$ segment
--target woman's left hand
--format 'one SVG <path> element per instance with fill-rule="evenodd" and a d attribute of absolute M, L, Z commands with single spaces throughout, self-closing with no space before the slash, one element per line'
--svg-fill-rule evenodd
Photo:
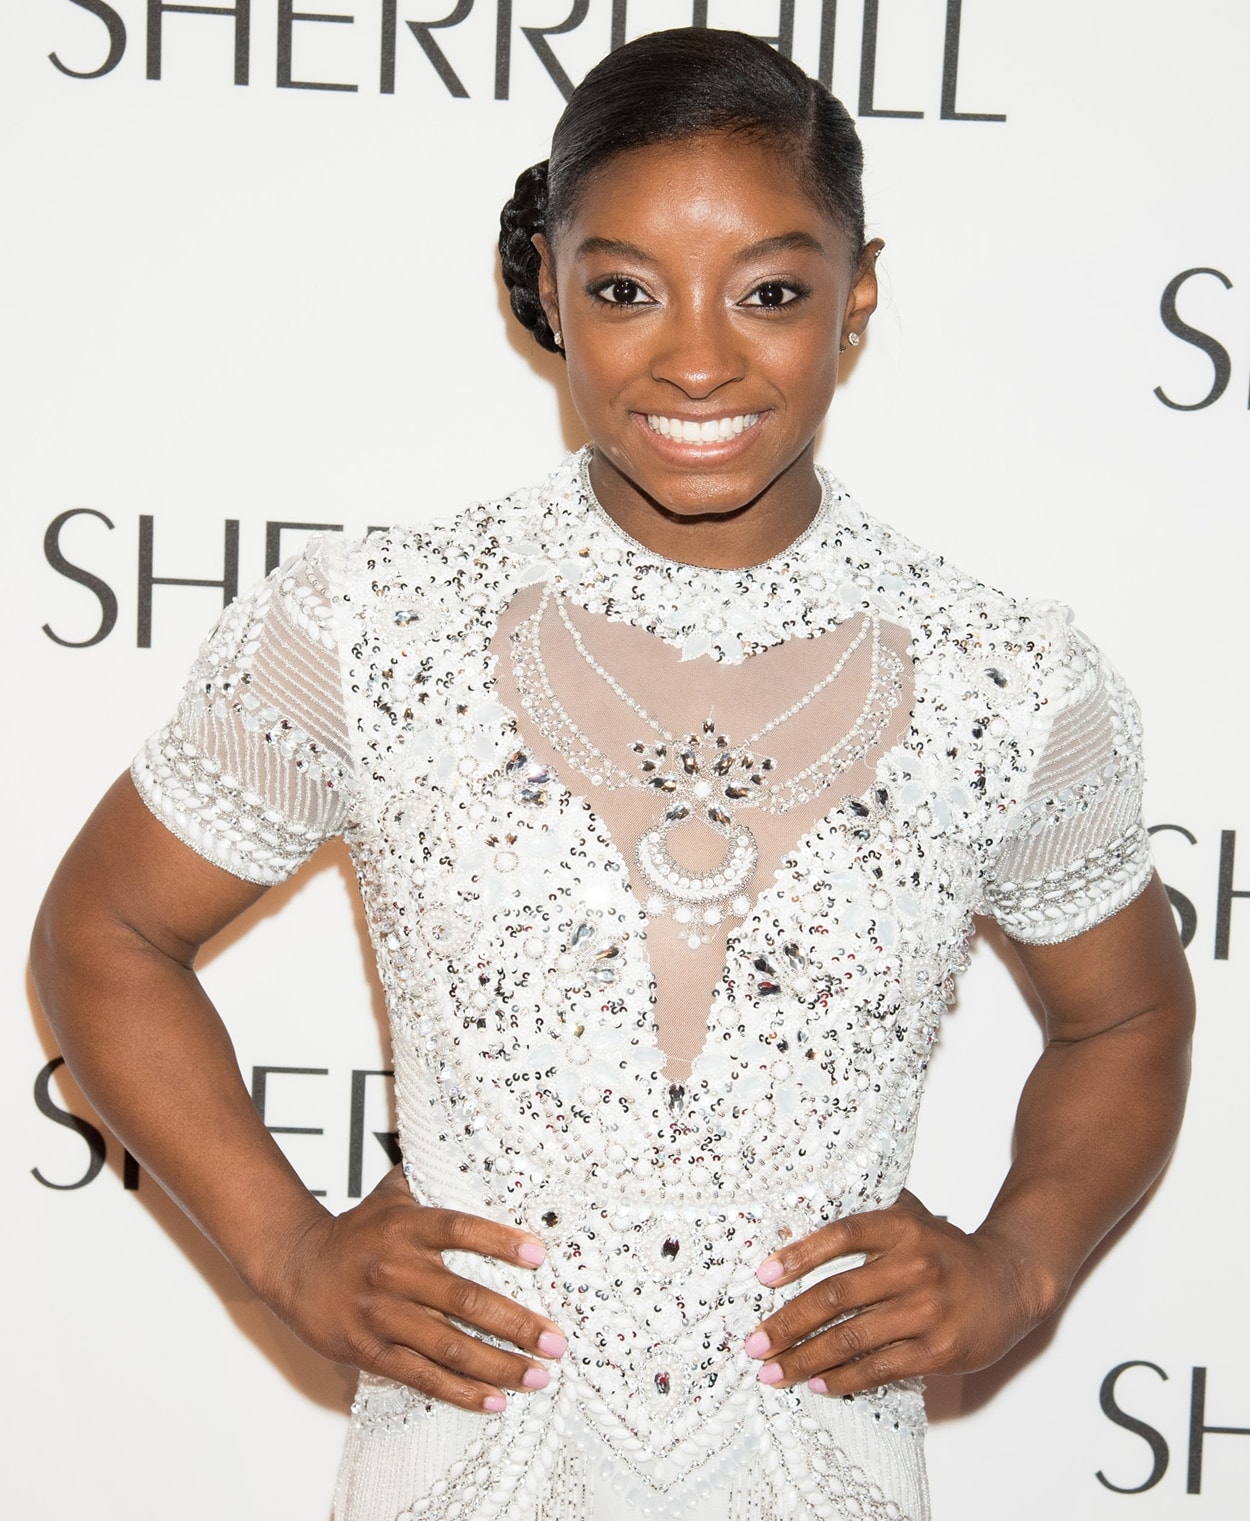
<path fill-rule="evenodd" d="M 864 1253 L 864 1264 L 827 1277 L 797 1295 L 759 1326 L 746 1341 L 747 1354 L 761 1360 L 760 1381 L 777 1387 L 805 1383 L 817 1393 L 840 1396 L 918 1375 L 973 1371 L 995 1361 L 1050 1312 L 1041 1292 L 1026 1288 L 1024 1265 L 1009 1261 L 1009 1251 L 989 1237 L 966 1233 L 930 1213 L 916 1197 L 905 1191 L 893 1207 L 843 1218 L 777 1251 L 762 1264 L 757 1275 L 772 1288 L 791 1284 L 837 1258 Z"/>
<path fill-rule="evenodd" d="M 750 1334 L 744 1350 L 761 1361 L 760 1380 L 780 1387 L 805 1382 L 818 1392 L 842 1396 L 912 1376 L 973 1371 L 993 1362 L 1059 1306 L 1091 1249 L 1153 1183 L 1171 1150 L 1184 1104 L 1193 1013 L 1192 987 L 1167 890 L 1157 875 L 1138 897 L 1100 924 L 1056 945 L 1018 945 L 1015 950 L 1042 1008 L 1047 1042 L 1023 1089 L 1017 1112 L 1013 1162 L 984 1222 L 970 1235 L 937 1218 L 907 1191 L 889 1208 L 846 1217 L 774 1252 L 759 1268 L 760 1282 L 783 1287 L 842 1257 L 862 1253 L 864 1263 L 807 1287 Z"/>

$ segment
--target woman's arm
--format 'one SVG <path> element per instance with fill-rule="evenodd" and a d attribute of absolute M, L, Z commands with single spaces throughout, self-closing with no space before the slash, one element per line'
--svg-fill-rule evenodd
<path fill-rule="evenodd" d="M 1061 1304 L 1082 1264 L 1103 1236 L 1146 1191 L 1170 1155 L 1184 1107 L 1193 1016 L 1193 989 L 1165 890 L 1157 877 L 1139 898 L 1099 926 L 1056 946 L 1016 946 L 1044 1009 L 1046 1045 L 1023 1090 L 1017 1117 L 1015 1160 L 983 1224 L 969 1235 L 933 1216 L 909 1193 L 892 1208 L 842 1219 L 774 1254 L 758 1270 L 761 1280 L 781 1287 L 844 1254 L 866 1253 L 864 1265 L 827 1279 L 798 1295 L 748 1337 L 747 1352 L 764 1361 L 760 1379 L 777 1385 L 812 1380 L 817 1391 L 840 1395 L 919 1374 L 970 1371 L 991 1363 Z"/>
<path fill-rule="evenodd" d="M 327 1356 L 392 1378 L 467 1409 L 502 1409 L 503 1390 L 542 1387 L 548 1374 L 531 1359 L 488 1346 L 453 1327 L 450 1316 L 543 1357 L 561 1355 L 565 1339 L 551 1322 L 445 1269 L 440 1252 L 459 1248 L 533 1268 L 546 1256 L 540 1241 L 523 1232 L 468 1215 L 417 1206 L 398 1172 L 344 1216 L 333 1217 L 306 1189 L 261 1121 L 242 1080 L 228 1033 L 192 970 L 199 948 L 259 898 L 263 890 L 201 859 L 157 821 L 124 776 L 110 790 L 66 855 L 42 904 L 32 944 L 32 967 L 42 1005 L 70 1067 L 102 1117 L 223 1252 L 253 1291 L 313 1347 Z"/>

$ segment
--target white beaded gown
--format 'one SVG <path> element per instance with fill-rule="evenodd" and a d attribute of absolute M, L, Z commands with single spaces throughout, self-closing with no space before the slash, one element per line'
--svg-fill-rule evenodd
<path fill-rule="evenodd" d="M 546 1391 L 511 1396 L 502 1416 L 469 1415 L 374 1376 L 361 1378 L 337 1490 L 337 1521 L 778 1521 L 925 1521 L 922 1391 L 909 1382 L 845 1400 L 760 1385 L 742 1342 L 783 1296 L 758 1284 L 755 1270 L 774 1248 L 844 1214 L 889 1205 L 905 1184 L 925 1066 L 977 912 L 990 913 L 1018 941 L 1060 942 L 1127 905 L 1149 879 L 1136 709 L 1119 679 L 1058 606 L 1013 603 L 870 519 L 830 480 L 816 521 L 790 549 L 751 570 L 708 570 L 665 561 L 621 533 L 592 499 L 583 456 L 569 456 L 545 483 L 427 529 L 376 533 L 356 544 L 325 536 L 226 611 L 201 652 L 177 714 L 136 759 L 133 776 L 149 807 L 188 845 L 241 878 L 275 884 L 337 832 L 351 846 L 389 1006 L 401 1148 L 416 1198 L 526 1227 L 550 1249 L 537 1274 L 466 1256 L 453 1266 L 550 1316 L 570 1338 Z"/>

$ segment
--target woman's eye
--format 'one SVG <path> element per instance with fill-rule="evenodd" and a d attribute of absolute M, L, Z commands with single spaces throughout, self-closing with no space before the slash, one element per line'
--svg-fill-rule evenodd
<path fill-rule="evenodd" d="M 760 306 L 768 308 L 777 308 L 788 305 L 800 298 L 803 293 L 792 286 L 778 281 L 769 281 L 758 286 L 745 299 L 743 304 Z"/>
<path fill-rule="evenodd" d="M 611 304 L 626 306 L 642 304 L 649 299 L 644 289 L 636 282 L 630 279 L 620 278 L 600 287 L 597 293 L 601 298 Z"/>

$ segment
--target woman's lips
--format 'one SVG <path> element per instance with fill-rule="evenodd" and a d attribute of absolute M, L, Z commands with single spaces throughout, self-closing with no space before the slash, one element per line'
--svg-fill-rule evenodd
<path fill-rule="evenodd" d="M 732 439 L 758 423 L 761 414 L 756 413 L 729 415 L 711 419 L 686 419 L 655 414 L 646 414 L 646 423 L 651 430 L 663 437 L 686 444 L 721 443 Z"/>

